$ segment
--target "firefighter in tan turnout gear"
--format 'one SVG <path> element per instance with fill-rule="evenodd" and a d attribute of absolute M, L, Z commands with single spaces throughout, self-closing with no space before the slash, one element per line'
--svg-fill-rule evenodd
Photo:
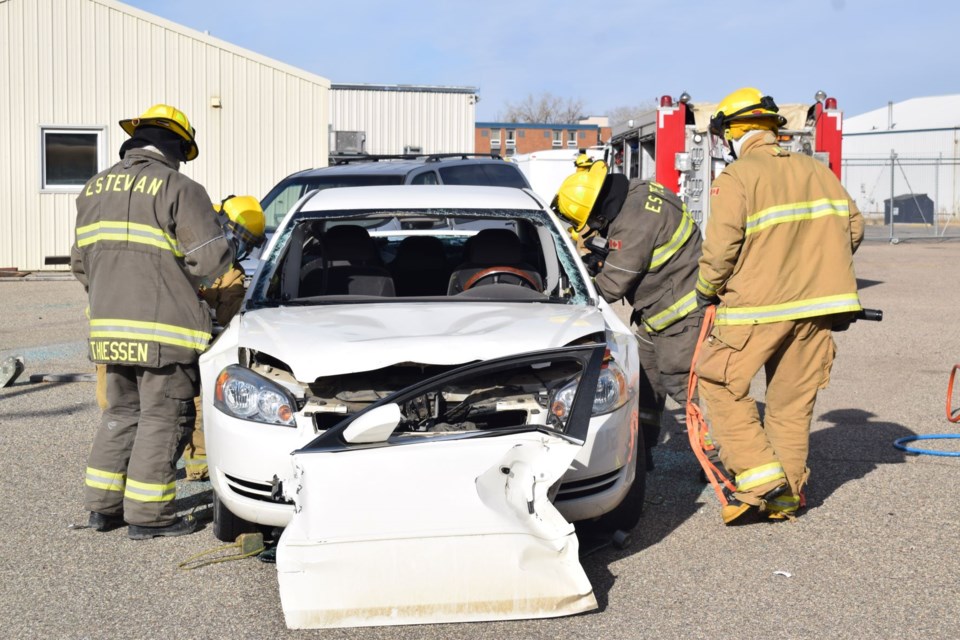
<path fill-rule="evenodd" d="M 700 396 L 706 406 L 723 465 L 734 477 L 737 490 L 722 511 L 724 524 L 738 524 L 762 518 L 784 519 L 798 512 L 809 473 L 807 462 L 811 418 L 817 393 L 827 385 L 836 349 L 830 328 L 851 319 L 860 308 L 852 257 L 863 237 L 863 221 L 858 208 L 829 168 L 808 156 L 788 153 L 777 145 L 777 132 L 785 123 L 772 98 L 751 87 L 732 92 L 720 104 L 710 123 L 711 133 L 724 138 L 735 159 L 712 183 L 710 209 L 697 284 L 701 305 L 719 301 L 714 328 L 704 345 L 696 367 Z M 761 422 L 755 400 L 749 395 L 751 381 L 761 368 L 766 374 L 765 419 Z"/>
<path fill-rule="evenodd" d="M 261 246 L 265 238 L 265 219 L 259 203 L 253 196 L 228 196 L 222 203 L 214 205 L 215 211 L 220 214 L 219 221 L 226 234 L 234 240 L 237 250 L 235 262 L 226 273 L 218 278 L 208 287 L 202 287 L 198 295 L 209 306 L 217 325 L 226 326 L 238 311 L 245 295 L 245 273 L 240 263 L 252 249 Z M 202 428 L 202 413 L 200 396 L 195 397 L 196 423 L 189 441 L 184 448 L 185 475 L 188 480 L 199 481 L 208 479 L 205 444 Z M 106 393 L 106 364 L 97 364 L 96 399 L 102 412 L 107 408 Z"/>
<path fill-rule="evenodd" d="M 553 202 L 554 211 L 572 224 L 571 234 L 585 239 L 585 246 L 592 251 L 583 258 L 602 296 L 610 303 L 624 298 L 633 308 L 631 319 L 638 328 L 639 357 L 645 376 L 640 382 L 640 421 L 646 446 L 647 469 L 653 468 L 650 449 L 658 443 L 662 413 L 667 393 L 682 406 L 686 401 L 689 371 L 703 313 L 697 306 L 695 288 L 701 241 L 699 229 L 677 196 L 660 184 L 652 181 L 630 180 L 620 174 L 610 174 L 604 161 L 592 161 L 585 153 L 576 160 L 577 171 L 563 182 Z"/>
<path fill-rule="evenodd" d="M 106 364 L 106 409 L 93 442 L 86 471 L 84 499 L 90 527 L 102 532 L 129 523 L 128 536 L 133 539 L 181 535 L 194 531 L 198 523 L 191 517 L 177 517 L 173 503 L 176 496 L 175 463 L 191 427 L 198 388 L 197 358 L 211 340 L 211 322 L 208 311 L 196 295 L 197 289 L 221 275 L 233 261 L 235 249 L 219 225 L 204 187 L 177 172 L 180 164 L 198 156 L 194 130 L 183 112 L 166 105 L 155 105 L 138 118 L 120 121 L 120 126 L 132 137 L 120 147 L 121 162 L 90 179 L 77 198 L 76 240 L 72 252 L 72 270 L 89 293 L 90 355 L 93 362 Z"/>
<path fill-rule="evenodd" d="M 234 240 L 236 248 L 236 259 L 228 271 L 209 286 L 200 289 L 199 294 L 213 312 L 217 325 L 226 326 L 239 310 L 245 295 L 245 273 L 240 263 L 252 249 L 261 246 L 265 239 L 265 217 L 257 198 L 249 196 L 229 196 L 213 207 L 219 214 L 219 221 L 227 236 Z M 187 480 L 204 480 L 208 478 L 205 443 L 202 427 L 201 397 L 195 398 L 196 426 L 183 452 Z"/>

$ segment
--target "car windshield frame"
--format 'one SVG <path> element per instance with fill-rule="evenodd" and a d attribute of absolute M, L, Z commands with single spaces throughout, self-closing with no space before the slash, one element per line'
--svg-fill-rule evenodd
<path fill-rule="evenodd" d="M 269 249 L 269 253 L 261 257 L 261 264 L 251 284 L 245 304 L 246 310 L 270 307 L 340 304 L 401 303 L 422 300 L 437 302 L 491 302 L 490 297 L 440 296 L 418 297 L 330 296 L 305 299 L 279 300 L 268 297 L 267 291 L 278 267 L 285 255 L 294 230 L 300 225 L 310 222 L 331 222 L 368 220 L 372 217 L 391 220 L 434 218 L 448 222 L 448 226 L 434 229 L 439 236 L 443 230 L 448 230 L 450 235 L 464 235 L 454 225 L 476 220 L 525 220 L 537 227 L 546 229 L 552 239 L 559 269 L 566 278 L 568 294 L 564 297 L 554 296 L 528 300 L 497 300 L 505 304 L 534 302 L 582 305 L 597 304 L 579 268 L 580 260 L 570 249 L 560 228 L 555 224 L 547 211 L 539 209 L 445 207 L 372 207 L 367 209 L 301 210 L 294 213 L 284 222 Z M 395 227 L 397 235 L 405 235 L 399 224 Z M 415 235 L 416 231 L 408 230 L 409 235 Z"/>

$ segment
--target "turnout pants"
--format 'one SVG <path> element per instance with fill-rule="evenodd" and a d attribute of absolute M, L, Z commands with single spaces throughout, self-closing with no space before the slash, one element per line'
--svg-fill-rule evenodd
<path fill-rule="evenodd" d="M 719 455 L 726 469 L 735 476 L 737 500 L 758 506 L 764 494 L 786 482 L 789 491 L 766 507 L 772 511 L 792 512 L 798 508 L 800 495 L 810 473 L 806 465 L 809 445 L 809 429 L 818 390 L 827 387 L 835 352 L 829 316 L 748 326 L 716 326 L 703 346 L 697 366 L 700 398 L 705 401 L 711 422 L 711 432 L 719 446 Z M 762 367 L 765 371 L 767 384 L 765 415 L 761 422 L 756 402 L 749 394 L 751 382 Z"/>
<path fill-rule="evenodd" d="M 196 415 L 195 426 L 190 439 L 183 452 L 187 480 L 204 480 L 208 478 L 208 470 L 205 447 L 205 439 L 202 427 L 202 408 L 201 397 L 197 396 L 194 401 Z"/>
<path fill-rule="evenodd" d="M 205 447 L 205 440 L 202 427 L 201 399 L 198 395 L 195 399 L 196 420 L 190 441 L 186 445 L 183 451 L 183 457 L 185 464 L 186 477 L 190 480 L 206 480 L 208 476 Z M 96 364 L 96 401 L 102 413 L 108 406 L 106 395 L 106 364 Z"/>
<path fill-rule="evenodd" d="M 703 315 L 702 309 L 698 309 L 660 332 L 650 334 L 642 328 L 638 328 L 639 360 L 643 373 L 639 382 L 639 417 L 647 450 L 659 443 L 662 414 L 667 394 L 682 406 L 686 405 L 690 366 L 697 343 Z"/>
<path fill-rule="evenodd" d="M 191 434 L 194 418 L 194 399 L 198 390 L 198 377 L 195 365 L 172 364 L 161 368 L 150 368 L 122 365 L 106 365 L 106 391 L 108 407 L 104 412 L 89 455 L 86 473 L 84 501 L 87 510 L 114 516 L 122 516 L 130 525 L 161 526 L 173 523 L 176 518 L 173 502 L 176 496 L 175 464 Z"/>

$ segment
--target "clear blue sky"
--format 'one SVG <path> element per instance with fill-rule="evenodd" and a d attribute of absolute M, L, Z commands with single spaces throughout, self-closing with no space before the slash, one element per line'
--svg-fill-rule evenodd
<path fill-rule="evenodd" d="M 330 79 L 334 83 L 413 84 L 471 86 L 479 88 L 478 121 L 496 120 L 508 103 L 549 92 L 557 96 L 582 100 L 588 114 L 601 115 L 612 109 L 646 103 L 660 95 L 689 92 L 695 101 L 714 102 L 740 86 L 756 86 L 782 103 L 810 102 L 818 88 L 837 98 L 847 117 L 913 97 L 960 93 L 960 70 L 958 66 L 960 3 L 953 0 L 608 0 L 604 2 L 557 0 L 347 0 L 125 0 L 133 6 Z"/>

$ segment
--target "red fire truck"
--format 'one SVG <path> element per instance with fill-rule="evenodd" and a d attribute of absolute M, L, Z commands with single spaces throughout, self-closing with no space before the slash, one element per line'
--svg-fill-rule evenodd
<path fill-rule="evenodd" d="M 709 185 L 726 163 L 720 155 L 721 147 L 708 132 L 709 120 L 717 104 L 694 104 L 688 94 L 684 93 L 676 99 L 666 95 L 661 97 L 659 106 L 635 119 L 612 127 L 609 161 L 612 171 L 625 174 L 630 178 L 652 179 L 677 192 L 702 230 L 709 215 Z M 842 139 L 842 113 L 837 107 L 837 100 L 819 91 L 812 105 L 790 104 L 780 106 L 780 114 L 787 118 L 787 126 L 780 131 L 780 144 L 789 151 L 808 154 L 827 164 L 840 179 Z"/>

